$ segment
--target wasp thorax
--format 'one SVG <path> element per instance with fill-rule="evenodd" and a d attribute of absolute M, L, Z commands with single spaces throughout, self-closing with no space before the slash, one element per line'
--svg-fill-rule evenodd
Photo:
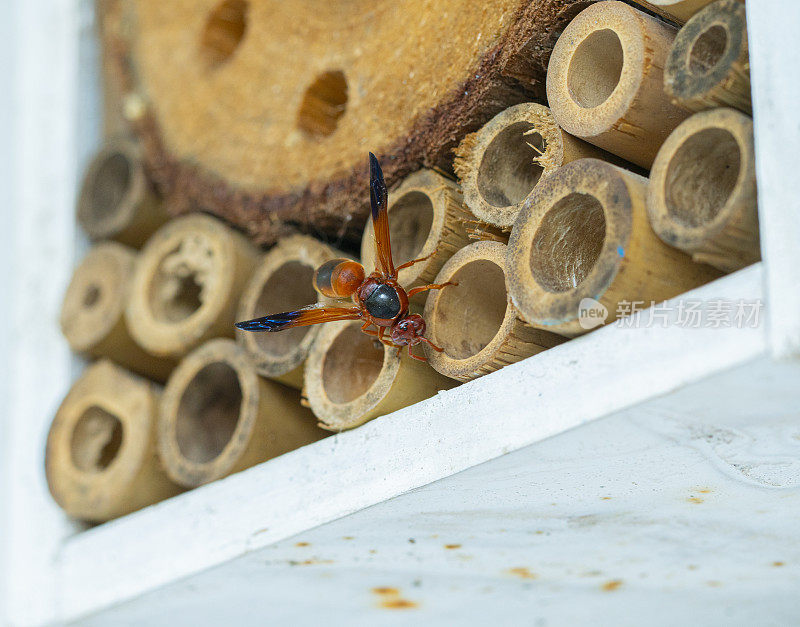
<path fill-rule="evenodd" d="M 362 265 L 354 261 L 343 258 L 337 258 L 329 261 L 320 266 L 315 272 L 313 282 L 315 289 L 324 296 L 331 298 L 350 298 L 365 280 L 365 272 Z"/>
<path fill-rule="evenodd" d="M 392 320 L 400 314 L 402 306 L 400 298 L 396 289 L 389 285 L 379 283 L 375 287 L 366 297 L 363 301 L 363 304 L 369 314 L 374 318 L 386 320 Z"/>

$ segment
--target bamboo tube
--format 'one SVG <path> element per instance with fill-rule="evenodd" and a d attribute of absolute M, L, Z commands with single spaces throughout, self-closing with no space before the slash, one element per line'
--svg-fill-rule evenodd
<path fill-rule="evenodd" d="M 569 24 L 555 45 L 547 72 L 547 92 L 549 104 L 556 121 L 564 130 L 635 164 L 649 169 L 660 146 L 672 130 L 689 115 L 687 111 L 673 105 L 664 93 L 662 69 L 676 32 L 672 26 L 616 0 L 604 0 L 585 9 Z"/>
<path fill-rule="evenodd" d="M 180 357 L 211 337 L 233 337 L 236 310 L 239 297 L 258 260 L 258 250 L 244 237 L 210 216 L 194 214 L 171 221 L 154 234 L 143 249 L 134 277 L 130 298 L 126 310 L 126 320 L 133 338 L 148 352 L 161 356 Z"/>
<path fill-rule="evenodd" d="M 483 241 L 474 243 L 456 253 L 445 265 L 436 278 L 437 283 L 452 281 L 459 283 L 431 293 L 426 304 L 424 317 L 428 325 L 427 337 L 445 351 L 438 352 L 426 346 L 426 355 L 431 366 L 441 374 L 460 381 L 468 381 L 540 352 L 563 342 L 565 338 L 549 332 L 531 327 L 521 319 L 517 310 L 511 303 L 506 290 L 506 245 L 498 242 Z"/>
<path fill-rule="evenodd" d="M 662 242 L 648 225 L 645 203 L 647 179 L 600 160 L 588 159 L 569 163 L 543 183 L 520 214 L 512 231 L 508 247 L 507 282 L 512 301 L 530 324 L 572 337 L 587 331 L 578 318 L 583 299 L 594 299 L 609 311 L 606 323 L 624 315 L 634 301 L 641 307 L 671 298 L 718 277 L 721 273 L 709 266 L 693 263 L 690 257 Z"/>
<path fill-rule="evenodd" d="M 299 392 L 260 377 L 245 350 L 229 339 L 214 339 L 204 344 L 183 359 L 168 381 L 160 405 L 158 433 L 158 449 L 167 473 L 176 483 L 188 487 L 195 487 L 221 478 L 318 440 L 328 434 L 317 427 L 310 412 L 300 405 Z"/>
<path fill-rule="evenodd" d="M 464 220 L 471 218 L 462 205 L 461 191 L 457 183 L 431 170 L 421 170 L 406 178 L 396 191 L 390 192 L 388 213 L 391 245 L 395 267 L 414 259 L 431 255 L 427 260 L 400 271 L 398 279 L 405 290 L 432 283 L 445 261 L 460 248 L 469 243 Z M 375 250 L 373 225 L 370 220 L 362 236 L 361 257 L 368 273 L 375 267 Z M 427 295 L 422 292 L 411 301 L 422 306 Z"/>
<path fill-rule="evenodd" d="M 135 143 L 121 138 L 108 142 L 91 161 L 85 172 L 78 201 L 77 218 L 85 232 L 93 239 L 112 239 L 136 248 L 141 247 L 147 238 L 169 219 L 161 203 L 150 188 L 144 169 L 139 148 Z"/>
<path fill-rule="evenodd" d="M 58 504 L 72 517 L 95 522 L 102 522 L 131 512 L 177 494 L 181 489 L 166 476 L 156 453 L 156 427 L 157 407 L 160 388 L 154 384 L 128 372 L 105 359 L 88 367 L 72 387 L 59 408 L 49 431 L 45 457 L 45 469 L 50 492 Z"/>
<path fill-rule="evenodd" d="M 686 23 L 690 18 L 701 10 L 715 0 L 634 0 L 634 2 L 652 10 L 669 19 L 682 23 Z"/>
<path fill-rule="evenodd" d="M 676 129 L 659 152 L 651 173 L 647 199 L 648 217 L 655 232 L 663 241 L 690 254 L 696 262 L 709 264 L 728 273 L 758 261 L 760 256 L 753 130 L 752 119 L 734 109 L 717 109 L 695 114 Z"/>
<path fill-rule="evenodd" d="M 666 93 L 677 105 L 693 111 L 700 111 L 721 106 L 730 106 L 747 113 L 752 113 L 745 5 L 737 0 L 720 0 L 708 6 L 694 17 L 681 29 L 676 37 L 664 70 L 664 85 Z"/>
<path fill-rule="evenodd" d="M 494 117 L 479 130 L 466 136 L 456 150 L 454 169 L 463 189 L 464 203 L 475 217 L 493 226 L 511 228 L 525 200 L 542 178 L 564 164 L 580 158 L 609 156 L 605 152 L 564 132 L 558 125 L 548 107 L 534 103 L 522 103 L 506 109 Z"/>
<path fill-rule="evenodd" d="M 60 317 L 61 330 L 73 350 L 93 358 L 106 357 L 137 373 L 159 381 L 164 381 L 177 363 L 173 360 L 154 356 L 147 353 L 132 339 L 124 317 L 125 306 L 129 297 L 136 261 L 136 251 L 116 242 L 104 242 L 94 246 L 76 269 L 64 296 Z"/>
<path fill-rule="evenodd" d="M 318 295 L 313 286 L 313 276 L 316 268 L 331 259 L 343 255 L 311 237 L 296 235 L 282 240 L 264 256 L 242 293 L 237 318 L 243 321 L 268 314 L 295 310 L 318 301 Z M 304 363 L 310 349 L 320 330 L 318 325 L 285 330 L 279 333 L 255 333 L 237 332 L 237 340 L 248 352 L 260 374 L 300 390 L 303 385 Z"/>
<path fill-rule="evenodd" d="M 433 396 L 437 391 L 454 387 L 454 382 L 430 369 L 429 365 L 408 357 L 404 348 L 398 357 L 398 349 L 385 347 L 359 329 L 361 322 L 327 323 L 312 348 L 306 363 L 305 378 L 305 390 L 311 409 L 319 420 L 322 428 L 337 431 L 356 427 L 376 417 L 387 414 Z"/>

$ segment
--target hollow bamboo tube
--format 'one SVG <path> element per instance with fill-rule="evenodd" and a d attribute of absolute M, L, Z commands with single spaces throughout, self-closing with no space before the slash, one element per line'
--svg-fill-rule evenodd
<path fill-rule="evenodd" d="M 637 302 L 639 308 L 673 297 L 718 277 L 721 273 L 706 265 L 693 263 L 689 256 L 663 243 L 649 227 L 645 205 L 648 179 L 599 160 L 587 159 L 569 163 L 543 183 L 520 214 L 513 228 L 508 247 L 507 284 L 512 301 L 527 321 L 536 326 L 569 336 L 578 335 L 587 331 L 578 318 L 583 299 L 594 299 L 608 310 L 607 322 L 625 313 L 625 303 Z"/>
<path fill-rule="evenodd" d="M 141 253 L 135 274 L 126 311 L 126 321 L 134 339 L 148 352 L 161 356 L 180 357 L 211 337 L 233 337 L 236 311 L 240 295 L 258 260 L 258 250 L 244 237 L 210 216 L 194 214 L 171 221 L 152 236 Z"/>
<path fill-rule="evenodd" d="M 100 522 L 129 513 L 178 493 L 181 489 L 167 477 L 156 454 L 156 422 L 160 387 L 126 371 L 107 360 L 101 360 L 88 367 L 72 387 L 58 409 L 48 435 L 45 458 L 46 477 L 52 497 L 72 517 L 95 522 Z"/>
<path fill-rule="evenodd" d="M 425 363 L 409 358 L 405 348 L 398 357 L 398 349 L 385 347 L 360 330 L 361 322 L 326 323 L 311 350 L 305 368 L 305 390 L 309 405 L 323 428 L 336 431 L 353 428 L 379 416 L 387 414 L 433 396 L 437 391 L 453 387 L 456 383 L 434 371 Z"/>
<path fill-rule="evenodd" d="M 464 196 L 463 202 L 475 217 L 491 225 L 510 228 L 525 200 L 542 178 L 564 164 L 580 158 L 611 156 L 603 151 L 564 132 L 558 125 L 549 109 L 537 103 L 522 103 L 503 110 L 476 132 L 466 135 L 456 150 L 454 169 L 461 184 Z"/>
<path fill-rule="evenodd" d="M 427 260 L 400 271 L 398 280 L 406 290 L 431 283 L 447 259 L 469 242 L 464 221 L 472 217 L 463 207 L 460 187 L 453 181 L 431 170 L 423 169 L 407 177 L 397 189 L 389 194 L 389 206 L 388 211 L 391 243 L 394 263 L 396 267 L 413 259 L 433 255 Z M 361 246 L 361 259 L 368 273 L 375 268 L 375 250 L 373 225 L 370 220 L 364 231 Z M 423 293 L 412 298 L 412 302 L 423 306 L 427 294 Z"/>
<path fill-rule="evenodd" d="M 585 9 L 569 24 L 555 45 L 547 72 L 547 92 L 550 108 L 557 122 L 564 130 L 635 164 L 649 169 L 659 148 L 670 132 L 689 115 L 688 111 L 673 105 L 664 92 L 662 69 L 676 32 L 672 26 L 616 0 L 604 0 Z"/>
<path fill-rule="evenodd" d="M 344 255 L 308 236 L 296 235 L 282 240 L 265 255 L 244 289 L 239 304 L 238 319 L 247 320 L 268 314 L 295 310 L 318 301 L 318 296 L 312 282 L 315 269 L 327 261 Z M 245 348 L 256 365 L 259 374 L 298 389 L 302 389 L 304 365 L 309 350 L 321 329 L 318 325 L 286 330 L 279 333 L 255 333 L 237 332 L 237 341 Z"/>
<path fill-rule="evenodd" d="M 662 147 L 653 166 L 647 197 L 648 217 L 655 232 L 663 241 L 690 254 L 695 261 L 708 264 L 729 273 L 760 260 L 753 130 L 752 119 L 738 111 L 725 108 L 698 113 L 687 120 L 676 129 Z"/>
<path fill-rule="evenodd" d="M 517 310 L 511 303 L 506 290 L 506 245 L 499 242 L 482 241 L 474 243 L 458 251 L 443 267 L 436 279 L 437 284 L 452 281 L 459 284 L 432 292 L 427 301 L 424 314 L 427 325 L 427 338 L 445 350 L 438 352 L 426 346 L 426 355 L 431 366 L 441 374 L 460 381 L 468 381 L 540 352 L 563 342 L 566 338 L 547 331 L 531 327 L 521 319 Z"/>
<path fill-rule="evenodd" d="M 194 487 L 216 480 L 320 439 L 327 434 L 317 427 L 311 413 L 301 405 L 298 391 L 260 377 L 246 351 L 231 339 L 213 339 L 185 357 L 167 382 L 160 404 L 158 435 L 158 449 L 167 473 L 176 483 L 188 487 Z"/>
<path fill-rule="evenodd" d="M 694 15 L 715 0 L 634 0 L 634 2 L 652 10 L 669 19 L 682 23 L 686 23 Z M 743 4 L 745 0 L 741 0 Z"/>
<path fill-rule="evenodd" d="M 136 251 L 117 242 L 104 242 L 94 246 L 76 269 L 63 299 L 60 317 L 61 330 L 73 351 L 95 358 L 106 357 L 139 374 L 163 382 L 177 363 L 172 359 L 156 357 L 143 350 L 131 337 L 124 316 L 125 307 L 129 296 L 136 262 Z"/>
<path fill-rule="evenodd" d="M 123 139 L 115 139 L 109 141 L 90 162 L 84 174 L 78 201 L 77 218 L 85 232 L 93 239 L 112 239 L 136 248 L 141 247 L 149 236 L 167 221 L 168 217 L 162 204 L 152 191 L 146 176 L 139 147 L 131 141 Z"/>
<path fill-rule="evenodd" d="M 737 0 L 718 0 L 694 16 L 679 32 L 675 39 L 664 70 L 664 82 L 665 90 L 675 104 L 695 112 L 722 106 L 730 106 L 748 114 L 752 113 L 745 5 Z"/>

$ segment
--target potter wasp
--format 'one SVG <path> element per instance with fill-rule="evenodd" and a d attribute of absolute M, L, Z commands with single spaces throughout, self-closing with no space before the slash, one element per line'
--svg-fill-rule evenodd
<path fill-rule="evenodd" d="M 388 217 L 388 194 L 380 164 L 374 154 L 369 153 L 370 169 L 370 194 L 377 267 L 368 277 L 362 264 L 343 258 L 330 260 L 316 269 L 313 280 L 315 289 L 324 296 L 337 299 L 351 299 L 354 305 L 350 307 L 315 304 L 294 311 L 269 315 L 235 324 L 238 329 L 256 332 L 273 332 L 331 321 L 364 320 L 361 331 L 377 338 L 385 345 L 397 348 L 407 347 L 409 356 L 422 362 L 426 359 L 412 353 L 411 347 L 424 342 L 440 353 L 442 349 L 424 337 L 426 326 L 424 319 L 418 314 L 409 313 L 409 298 L 419 293 L 445 287 L 456 283 L 431 284 L 413 288 L 407 292 L 397 281 L 399 271 L 429 258 L 433 254 L 404 263 L 395 269 L 392 257 Z"/>

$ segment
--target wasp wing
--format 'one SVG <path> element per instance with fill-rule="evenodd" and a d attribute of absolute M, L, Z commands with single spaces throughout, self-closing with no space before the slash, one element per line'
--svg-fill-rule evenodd
<path fill-rule="evenodd" d="M 274 332 L 297 327 L 308 326 L 325 322 L 357 319 L 361 317 L 361 310 L 357 307 L 325 307 L 317 305 L 312 305 L 296 311 L 274 314 L 251 320 L 236 323 L 235 327 L 242 330 L 256 332 Z"/>
<path fill-rule="evenodd" d="M 369 152 L 370 166 L 370 195 L 375 245 L 376 249 L 376 262 L 379 270 L 387 277 L 396 277 L 396 272 L 393 264 L 388 219 L 388 195 L 381 167 L 375 155 Z"/>

